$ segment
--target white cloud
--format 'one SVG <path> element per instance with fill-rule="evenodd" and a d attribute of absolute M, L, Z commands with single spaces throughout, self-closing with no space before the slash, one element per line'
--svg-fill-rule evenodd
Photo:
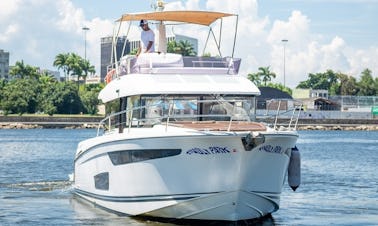
<path fill-rule="evenodd" d="M 79 9 L 75 8 L 71 1 L 65 0 L 58 0 L 60 1 L 56 1 L 56 3 L 54 6 L 53 11 L 57 11 L 58 18 L 57 16 L 55 19 L 55 26 L 60 30 L 66 32 L 74 32 L 78 33 L 81 29 L 85 20 L 85 17 L 82 9 Z"/>
<path fill-rule="evenodd" d="M 8 18 L 14 14 L 18 9 L 19 3 L 20 5 L 21 0 L 3 0 L 1 1 L 0 2 L 0 21 L 4 21 L 3 20 Z"/>
<path fill-rule="evenodd" d="M 96 69 L 99 73 L 100 57 L 100 38 L 105 35 L 111 35 L 113 23 L 111 21 L 95 18 L 89 21 L 86 20 L 83 10 L 74 6 L 70 0 L 58 0 L 54 1 L 44 0 L 30 0 L 26 1 L 12 0 L 2 0 L 0 3 L 0 30 L 1 34 L 0 39 L 1 48 L 10 52 L 10 63 L 13 64 L 17 61 L 24 60 L 25 63 L 43 68 L 54 69 L 52 65 L 56 55 L 60 53 L 74 52 L 84 57 L 84 33 L 82 29 L 83 26 L 91 27 L 87 34 L 87 55 L 92 64 L 96 65 Z"/>
<path fill-rule="evenodd" d="M 0 37 L 0 43 L 2 42 L 4 43 L 8 41 L 9 41 L 10 37 L 11 37 L 16 34 L 17 34 L 19 30 L 19 26 L 16 24 L 9 24 L 8 26 L 4 26 L 5 28 L 5 30 L 0 32 L 3 34 Z"/>
<path fill-rule="evenodd" d="M 243 0 L 226 1 L 214 0 L 207 0 L 207 2 L 206 7 L 211 10 L 214 10 L 226 12 L 239 14 L 242 17 L 251 17 L 257 18 L 257 0 L 247 0 L 249 1 Z"/>
<path fill-rule="evenodd" d="M 371 47 L 367 49 L 361 49 L 356 51 L 352 49 L 349 49 L 346 51 L 349 57 L 348 58 L 350 66 L 350 70 L 345 73 L 347 73 L 356 77 L 359 78 L 362 71 L 368 68 L 371 70 L 374 77 L 378 77 L 378 47 Z"/>
<path fill-rule="evenodd" d="M 198 0 L 189 0 L 185 1 L 174 1 L 166 3 L 165 8 L 165 10 L 198 10 L 200 9 L 199 4 L 200 1 Z"/>
<path fill-rule="evenodd" d="M 378 46 L 373 46 L 368 49 L 352 49 L 341 35 L 326 39 L 322 34 L 313 34 L 311 27 L 311 19 L 300 11 L 293 11 L 287 19 L 271 21 L 268 15 L 259 15 L 258 0 L 235 0 L 231 1 L 219 0 L 189 0 L 185 1 L 170 1 L 166 6 L 166 10 L 181 10 L 185 9 L 198 10 L 214 10 L 239 14 L 237 42 L 235 56 L 243 59 L 240 73 L 244 75 L 256 72 L 260 66 L 269 66 L 278 76 L 274 82 L 283 82 L 283 46 L 282 39 L 288 39 L 286 46 L 286 84 L 293 87 L 302 81 L 307 79 L 309 73 L 323 72 L 328 69 L 359 76 L 362 70 L 368 68 L 372 70 L 375 77 L 378 72 Z M 100 38 L 112 34 L 113 21 L 99 18 L 87 19 L 84 10 L 75 6 L 72 0 L 58 0 L 54 1 L 46 0 L 0 0 L 0 42 L 1 48 L 11 53 L 11 65 L 16 61 L 23 60 L 28 64 L 45 68 L 53 69 L 52 64 L 55 56 L 60 53 L 73 52 L 84 56 L 84 33 L 81 27 L 86 26 L 91 29 L 87 32 L 87 56 L 99 73 L 100 61 Z M 236 22 L 232 20 L 225 20 L 223 24 L 224 32 L 222 37 L 223 49 L 229 56 L 233 45 L 232 40 Z M 191 29 L 185 30 L 175 29 L 176 33 L 181 33 L 206 40 L 207 34 L 205 30 Z M 201 54 L 203 41 L 198 50 Z"/>
<path fill-rule="evenodd" d="M 322 54 L 323 52 L 322 58 L 320 62 L 320 70 L 324 72 L 328 69 L 331 69 L 337 71 L 342 71 L 349 70 L 349 64 L 345 55 L 344 54 L 345 44 L 344 40 L 339 37 L 335 37 L 331 42 L 330 44 L 322 46 L 321 48 Z"/>

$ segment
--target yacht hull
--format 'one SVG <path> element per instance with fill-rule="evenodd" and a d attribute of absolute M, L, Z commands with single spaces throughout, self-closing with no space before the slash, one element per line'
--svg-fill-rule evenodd
<path fill-rule="evenodd" d="M 150 136 L 143 138 L 131 138 L 118 136 L 99 141 L 94 138 L 81 144 L 75 162 L 75 176 L 74 191 L 77 195 L 105 208 L 126 215 L 184 219 L 217 220 L 236 221 L 261 217 L 273 212 L 279 208 L 280 197 L 289 162 L 291 148 L 295 146 L 297 134 L 292 132 L 278 133 L 264 133 L 265 141 L 250 150 L 245 149 L 242 139 L 245 134 L 225 133 L 206 133 L 169 136 Z M 174 154 L 162 157 L 154 153 L 151 158 L 140 156 L 136 150 L 158 153 L 162 150 L 175 150 Z M 130 155 L 121 157 L 122 161 L 115 160 L 114 154 L 134 152 L 138 157 L 130 161 Z"/>

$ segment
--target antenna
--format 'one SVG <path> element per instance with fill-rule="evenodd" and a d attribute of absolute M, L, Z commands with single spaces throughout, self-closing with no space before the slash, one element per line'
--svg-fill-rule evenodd
<path fill-rule="evenodd" d="M 164 1 L 160 0 L 156 0 L 156 3 L 151 3 L 151 8 L 152 8 L 156 11 L 164 11 L 165 5 L 166 3 Z"/>

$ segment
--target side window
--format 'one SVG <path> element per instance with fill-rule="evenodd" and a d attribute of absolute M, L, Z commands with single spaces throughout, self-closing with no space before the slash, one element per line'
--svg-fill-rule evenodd
<path fill-rule="evenodd" d="M 109 157 L 113 164 L 114 165 L 119 165 L 138 162 L 153 159 L 169 157 L 173 156 L 178 155 L 181 153 L 181 149 L 151 149 L 147 150 L 132 150 L 120 151 L 110 152 L 108 153 Z"/>
<path fill-rule="evenodd" d="M 109 173 L 107 172 L 103 172 L 105 173 L 101 173 L 94 176 L 95 188 L 101 190 L 109 190 Z"/>

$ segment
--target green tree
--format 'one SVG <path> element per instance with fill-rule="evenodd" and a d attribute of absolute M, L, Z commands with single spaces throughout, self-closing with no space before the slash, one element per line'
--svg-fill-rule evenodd
<path fill-rule="evenodd" d="M 82 65 L 81 60 L 82 62 L 82 58 L 78 55 L 74 53 L 70 53 L 66 63 L 67 63 L 68 66 L 71 72 L 71 75 L 73 75 L 77 77 L 77 82 L 79 82 L 80 76 L 81 78 L 83 72 Z"/>
<path fill-rule="evenodd" d="M 41 93 L 39 96 L 39 103 L 38 110 L 43 112 L 51 116 L 54 114 L 58 113 L 57 106 L 56 106 L 59 99 L 59 97 L 57 97 L 57 93 L 59 96 L 58 89 L 58 85 L 59 83 L 55 82 L 57 83 L 50 83 L 50 85 L 43 88 Z"/>
<path fill-rule="evenodd" d="M 55 105 L 55 100 L 52 98 L 55 98 L 56 88 L 58 81 L 52 76 L 48 74 L 42 74 L 39 79 L 39 83 L 41 88 L 41 91 L 38 96 L 38 111 L 44 112 L 45 113 L 51 116 L 52 115 L 56 113 L 57 113 L 57 109 Z"/>
<path fill-rule="evenodd" d="M 2 106 L 1 104 L 5 98 L 4 95 L 4 89 L 7 84 L 7 80 L 3 79 L 5 78 L 0 78 L 0 110 L 2 110 Z"/>
<path fill-rule="evenodd" d="M 81 77 L 86 81 L 87 76 L 90 74 L 94 74 L 95 72 L 95 66 L 91 65 L 89 61 L 84 59 L 78 55 L 74 53 L 67 53 L 65 54 L 59 54 L 57 55 L 53 64 L 55 66 L 59 68 L 57 69 L 63 69 L 63 70 L 65 74 L 66 81 L 68 80 L 67 78 L 71 75 L 76 76 L 77 80 L 78 83 Z"/>
<path fill-rule="evenodd" d="M 61 53 L 56 56 L 54 61 L 52 65 L 58 68 L 58 70 L 62 69 L 64 73 L 65 79 L 66 82 L 68 79 L 68 77 L 71 71 L 71 67 L 70 69 L 68 62 L 68 59 L 70 55 L 69 53 L 64 53 L 66 54 Z"/>
<path fill-rule="evenodd" d="M 257 73 L 251 73 L 247 75 L 247 78 L 251 81 L 257 86 L 258 86 L 258 87 L 262 85 L 261 79 L 259 74 Z"/>
<path fill-rule="evenodd" d="M 88 85 L 80 86 L 79 93 L 84 110 L 84 113 L 92 114 L 93 115 L 97 114 L 98 110 L 98 105 L 100 104 L 100 100 L 98 99 L 98 95 L 100 91 L 104 86 L 103 84 L 90 84 Z"/>
<path fill-rule="evenodd" d="M 96 71 L 95 72 L 95 67 L 92 65 L 89 64 L 91 63 L 87 60 L 81 59 L 80 61 L 80 65 L 82 69 L 83 74 L 80 76 L 83 77 L 84 81 L 85 84 L 88 75 L 90 74 L 94 74 Z"/>
<path fill-rule="evenodd" d="M 309 79 L 305 81 L 301 81 L 297 87 L 297 88 L 312 89 L 317 89 L 330 90 L 333 84 L 338 83 L 337 76 L 332 70 L 328 70 L 324 73 L 318 73 L 314 74 L 310 73 L 309 75 Z"/>
<path fill-rule="evenodd" d="M 357 82 L 355 78 L 342 73 L 338 73 L 336 74 L 337 78 L 337 82 L 333 83 L 329 91 L 331 96 L 332 95 L 356 95 L 359 89 L 358 86 Z"/>
<path fill-rule="evenodd" d="M 12 76 L 23 79 L 24 78 L 33 78 L 38 79 L 39 74 L 37 68 L 29 65 L 25 64 L 23 60 L 16 62 L 14 67 L 12 67 L 9 73 Z"/>
<path fill-rule="evenodd" d="M 276 75 L 274 72 L 270 71 L 270 66 L 266 66 L 268 67 L 259 67 L 258 69 L 259 71 L 255 73 L 248 74 L 248 79 L 255 83 L 257 86 L 261 86 L 263 82 L 265 87 L 266 85 L 267 87 L 267 82 L 271 81 L 272 79 L 276 77 Z"/>
<path fill-rule="evenodd" d="M 270 83 L 266 85 L 269 87 L 270 87 L 280 90 L 289 94 L 292 95 L 292 90 L 288 87 L 287 87 L 280 83 Z"/>
<path fill-rule="evenodd" d="M 97 114 L 98 110 L 97 105 L 98 107 L 99 102 L 100 102 L 97 96 L 98 96 L 98 92 L 91 90 L 92 91 L 87 91 L 80 94 L 81 101 L 83 105 L 84 111 L 84 113 L 87 113 L 93 115 Z"/>
<path fill-rule="evenodd" d="M 267 82 L 272 80 L 272 78 L 276 78 L 276 74 L 275 73 L 270 71 L 270 66 L 266 66 L 268 67 L 259 67 L 258 70 L 260 70 L 256 73 L 258 73 L 261 78 L 262 76 L 262 82 L 263 80 L 265 87 L 267 83 Z"/>
<path fill-rule="evenodd" d="M 196 56 L 197 53 L 194 50 L 193 46 L 189 41 L 185 40 L 181 40 L 177 42 L 176 41 L 172 41 L 168 42 L 167 48 L 167 52 L 169 53 L 173 53 L 180 54 L 184 56 Z"/>
<path fill-rule="evenodd" d="M 56 91 L 52 97 L 55 100 L 54 105 L 57 109 L 57 113 L 62 114 L 77 114 L 81 112 L 83 110 L 81 101 L 79 96 L 77 87 L 74 82 L 67 82 L 63 83 L 57 83 Z"/>
<path fill-rule="evenodd" d="M 14 113 L 21 115 L 25 113 L 35 113 L 37 106 L 37 96 L 39 89 L 39 85 L 37 80 L 29 78 L 25 79 L 16 79 L 9 82 L 3 89 L 2 93 L 3 99 L 1 102 L 1 107 L 5 114 Z"/>
<path fill-rule="evenodd" d="M 359 82 L 358 83 L 359 88 L 358 95 L 365 96 L 373 96 L 377 94 L 377 92 L 375 86 L 375 82 L 372 76 L 372 74 L 371 70 L 367 69 L 366 69 L 361 73 L 361 77 Z"/>

